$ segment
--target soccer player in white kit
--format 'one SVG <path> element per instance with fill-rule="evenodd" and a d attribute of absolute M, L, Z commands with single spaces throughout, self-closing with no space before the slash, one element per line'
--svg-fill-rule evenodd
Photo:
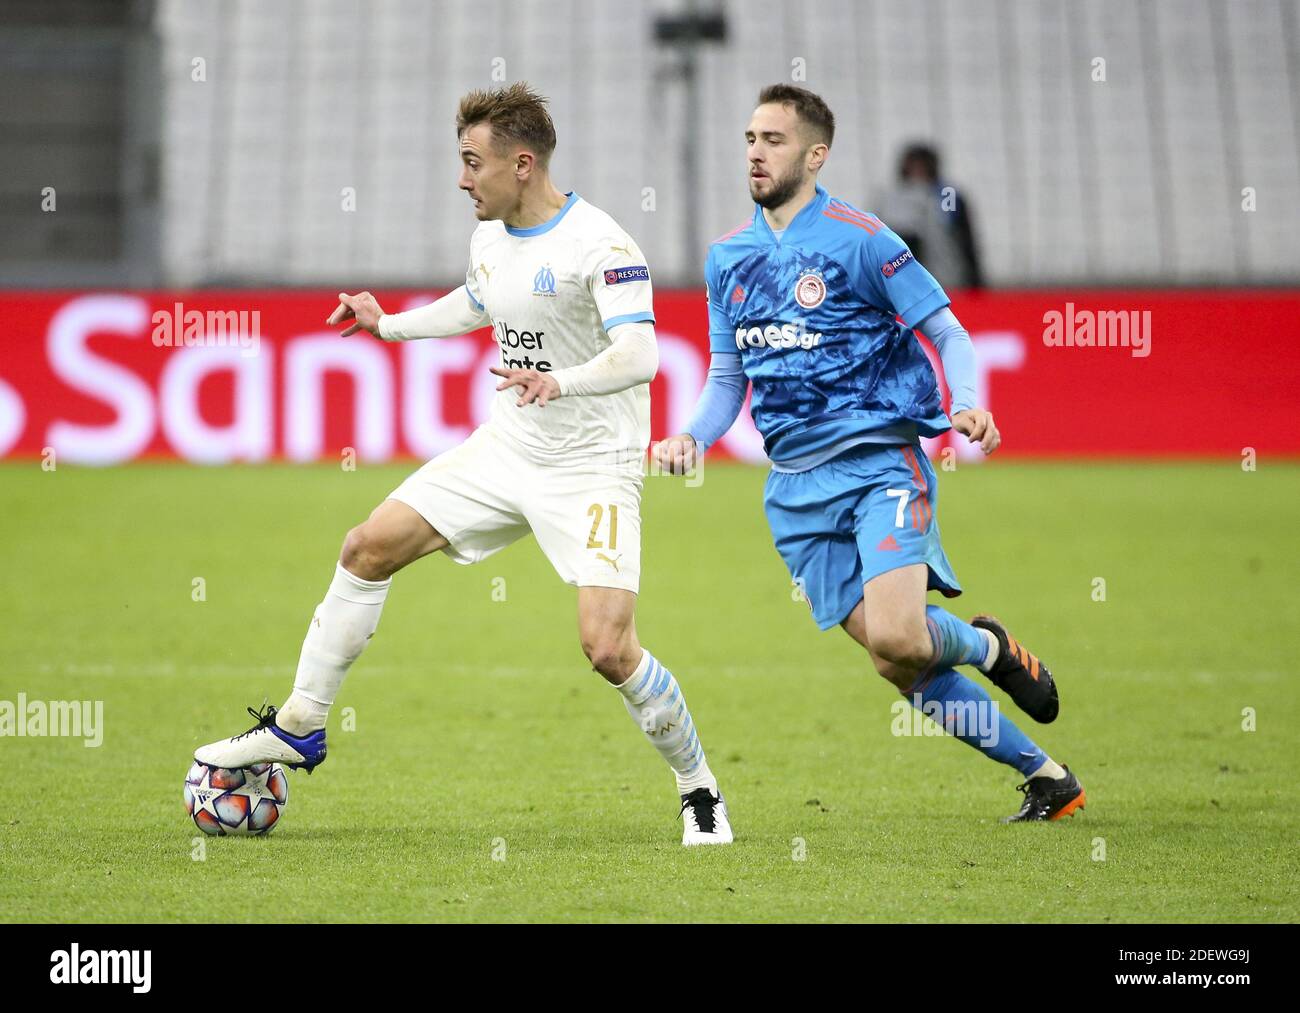
<path fill-rule="evenodd" d="M 637 245 L 606 213 L 552 185 L 547 167 L 556 136 L 544 99 L 523 83 L 464 96 L 456 119 L 462 167 L 458 186 L 473 200 L 477 219 L 465 284 L 431 305 L 387 315 L 369 293 L 341 294 L 329 324 L 349 323 L 344 336 L 363 330 L 386 341 L 456 336 L 491 323 L 503 357 L 490 418 L 462 444 L 416 470 L 344 540 L 333 582 L 309 625 L 291 694 L 282 707 L 252 712 L 258 723 L 248 732 L 201 747 L 194 759 L 212 766 L 234 769 L 272 761 L 311 770 L 325 758 L 325 722 L 347 670 L 375 632 L 394 572 L 421 557 L 440 550 L 460 564 L 477 563 L 531 532 L 562 580 L 577 587 L 581 647 L 595 670 L 619 690 L 629 714 L 676 774 L 686 846 L 731 842 L 727 810 L 676 679 L 636 638 L 634 611 L 639 582 L 641 465 L 649 440 L 649 383 L 658 368 L 650 273 Z"/>

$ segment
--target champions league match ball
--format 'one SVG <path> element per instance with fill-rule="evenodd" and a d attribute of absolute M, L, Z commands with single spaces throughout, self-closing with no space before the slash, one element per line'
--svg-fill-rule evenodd
<path fill-rule="evenodd" d="M 277 763 L 261 763 L 248 768 L 232 769 L 213 767 L 195 761 L 186 776 L 184 788 L 185 808 L 198 828 L 207 834 L 217 836 L 233 835 L 246 836 L 266 835 L 277 825 L 287 802 L 288 780 L 282 766 Z"/>

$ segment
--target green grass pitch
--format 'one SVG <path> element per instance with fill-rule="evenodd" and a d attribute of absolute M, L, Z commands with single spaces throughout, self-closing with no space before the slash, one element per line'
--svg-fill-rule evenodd
<path fill-rule="evenodd" d="M 680 678 L 731 809 L 738 840 L 731 848 L 681 849 L 673 779 L 577 647 L 573 590 L 560 583 L 530 539 L 473 568 L 432 557 L 398 575 L 376 638 L 350 675 L 330 720 L 330 760 L 311 777 L 294 772 L 285 819 L 267 839 L 206 839 L 201 861 L 180 794 L 193 747 L 247 727 L 246 705 L 285 698 L 305 627 L 329 580 L 341 538 L 410 468 L 246 467 L 204 470 L 169 464 L 43 472 L 36 462 L 0 466 L 1 700 L 103 700 L 104 740 L 97 749 L 70 738 L 0 738 L 0 918 L 9 921 L 519 920 L 1294 921 L 1300 914 L 1295 773 L 1298 623 L 1293 569 L 1300 554 L 1300 467 L 1265 462 L 1252 474 L 1230 461 L 1189 464 L 992 463 L 939 473 L 944 543 L 967 593 L 951 605 L 963 616 L 992 610 L 1052 666 L 1061 685 L 1062 715 L 1052 727 L 1020 722 L 1053 756 L 1075 768 L 1090 795 L 1087 810 L 1058 824 L 1002 826 L 997 819 L 1017 808 L 1016 775 L 952 738 L 891 735 L 893 692 L 842 632 L 817 633 L 772 546 L 761 510 L 762 470 L 713 465 L 697 489 L 667 477 L 646 479 L 639 636 Z M 194 578 L 205 581 L 206 601 L 192 600 Z"/>

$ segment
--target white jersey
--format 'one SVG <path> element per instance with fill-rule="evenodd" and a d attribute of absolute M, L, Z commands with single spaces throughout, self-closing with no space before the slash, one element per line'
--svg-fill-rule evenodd
<path fill-rule="evenodd" d="M 509 227 L 499 220 L 481 223 L 472 236 L 466 286 L 469 296 L 490 318 L 505 368 L 531 368 L 546 371 L 582 365 L 610 346 L 609 330 L 621 323 L 654 322 L 651 282 L 645 258 L 631 238 L 609 215 L 571 193 L 557 216 L 538 226 L 524 229 Z M 641 462 L 649 441 L 649 384 L 643 384 L 609 395 L 562 397 L 541 408 L 535 402 L 519 408 L 517 387 L 496 393 L 491 410 L 492 426 L 515 441 L 530 456 L 544 463 Z"/>

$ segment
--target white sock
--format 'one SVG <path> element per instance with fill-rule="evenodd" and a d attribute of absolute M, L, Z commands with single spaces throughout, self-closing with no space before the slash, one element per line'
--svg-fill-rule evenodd
<path fill-rule="evenodd" d="M 339 564 L 326 596 L 316 609 L 303 644 L 292 693 L 277 715 L 277 725 L 292 734 L 303 735 L 325 727 L 328 714 L 348 670 L 375 632 L 392 579 L 377 582 L 364 580 L 350 573 Z"/>
<path fill-rule="evenodd" d="M 989 643 L 989 647 L 985 661 L 976 667 L 985 674 L 992 669 L 998 658 L 1000 651 L 1000 646 L 997 638 L 991 630 L 980 628 L 980 632 L 984 634 Z"/>
<path fill-rule="evenodd" d="M 303 736 L 325 727 L 330 709 L 329 705 L 323 704 L 304 695 L 295 689 L 276 713 L 276 725 L 293 735 Z"/>
<path fill-rule="evenodd" d="M 649 652 L 645 651 L 639 664 L 630 677 L 617 688 L 623 696 L 627 711 L 674 771 L 680 795 L 704 786 L 717 795 L 717 783 L 709 768 L 692 719 L 677 681 Z"/>
<path fill-rule="evenodd" d="M 1043 764 L 1029 775 L 1025 780 L 1030 780 L 1040 777 L 1048 777 L 1052 779 L 1061 779 L 1067 776 L 1065 770 L 1059 765 L 1049 758 Z"/>

